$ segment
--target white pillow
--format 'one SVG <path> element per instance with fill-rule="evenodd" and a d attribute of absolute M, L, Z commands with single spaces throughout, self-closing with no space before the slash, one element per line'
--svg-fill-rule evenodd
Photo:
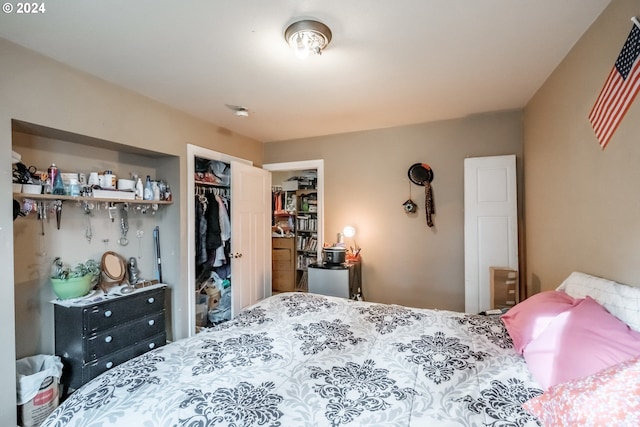
<path fill-rule="evenodd" d="M 583 298 L 588 295 L 606 308 L 609 312 L 630 326 L 631 329 L 640 332 L 640 287 L 634 287 L 622 284 L 609 280 L 579 272 L 573 272 L 570 276 L 561 283 L 556 290 L 564 292 L 575 298 Z"/>

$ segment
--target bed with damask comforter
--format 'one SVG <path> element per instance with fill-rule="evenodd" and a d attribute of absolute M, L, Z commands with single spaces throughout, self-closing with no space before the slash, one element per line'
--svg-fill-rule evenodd
<path fill-rule="evenodd" d="M 530 375 L 521 355 L 517 354 L 499 316 L 485 316 L 356 301 L 305 293 L 286 293 L 270 297 L 244 310 L 233 320 L 189 338 L 171 343 L 116 367 L 95 379 L 71 395 L 48 419 L 43 426 L 343 426 L 539 426 L 538 420 L 522 409 L 522 403 L 543 393 Z"/>

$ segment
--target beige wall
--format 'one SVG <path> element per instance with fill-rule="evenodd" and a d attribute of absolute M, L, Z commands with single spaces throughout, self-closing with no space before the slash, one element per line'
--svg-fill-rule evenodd
<path fill-rule="evenodd" d="M 533 291 L 553 289 L 572 271 L 581 271 L 634 285 L 640 286 L 640 193 L 637 186 L 640 181 L 640 103 L 637 98 L 604 151 L 598 145 L 587 117 L 613 65 L 632 26 L 630 16 L 640 16 L 640 0 L 615 0 L 596 21 L 526 107 L 524 115 L 524 141 L 527 243 L 527 264 L 529 284 Z"/>
<path fill-rule="evenodd" d="M 15 421 L 15 375 L 16 341 L 25 337 L 15 335 L 14 301 L 25 301 L 14 283 L 14 230 L 12 218 L 11 169 L 12 119 L 18 120 L 167 154 L 178 159 L 179 170 L 171 172 L 181 179 L 177 187 L 171 186 L 177 199 L 166 215 L 174 215 L 174 231 L 163 236 L 173 235 L 180 279 L 175 282 L 174 295 L 190 293 L 185 289 L 187 269 L 186 254 L 186 199 L 181 196 L 186 190 L 186 144 L 190 143 L 262 164 L 263 144 L 194 118 L 141 96 L 64 66 L 4 40 L 0 39 L 0 196 L 2 200 L 0 212 L 0 255 L 3 277 L 0 283 L 0 341 L 2 345 L 0 352 L 0 375 L 3 379 L 3 385 L 0 389 L 0 425 L 13 425 Z M 185 336 L 185 327 L 174 324 L 176 337 Z M 174 163 L 159 161 L 158 168 Z M 179 313 L 173 313 L 176 319 L 183 318 Z M 184 308 L 173 306 L 174 311 Z"/>
<path fill-rule="evenodd" d="M 522 126 L 520 111 L 471 116 L 467 118 L 402 127 L 265 144 L 265 164 L 303 160 L 324 159 L 325 193 L 325 241 L 334 242 L 337 234 L 346 224 L 356 227 L 356 241 L 362 248 L 363 291 L 367 300 L 421 307 L 464 311 L 463 161 L 465 157 L 516 154 L 521 170 L 522 140 Z M 434 171 L 433 189 L 436 208 L 435 227 L 431 229 L 426 225 L 424 207 L 424 188 L 409 184 L 407 173 L 409 166 L 417 162 L 429 163 Z M 420 206 L 416 214 L 407 215 L 401 206 L 409 197 L 410 190 L 412 199 Z M 353 243 L 346 239 L 347 246 Z"/>

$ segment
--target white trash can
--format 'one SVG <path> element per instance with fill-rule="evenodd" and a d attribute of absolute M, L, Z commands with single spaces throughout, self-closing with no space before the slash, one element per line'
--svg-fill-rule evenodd
<path fill-rule="evenodd" d="M 16 369 L 17 398 L 19 421 L 19 425 L 23 427 L 38 427 L 59 404 L 59 385 L 63 364 L 58 356 L 46 355 L 36 355 L 16 360 Z"/>

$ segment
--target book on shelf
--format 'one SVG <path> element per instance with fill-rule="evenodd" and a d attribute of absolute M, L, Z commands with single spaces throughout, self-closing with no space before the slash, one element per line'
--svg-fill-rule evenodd
<path fill-rule="evenodd" d="M 308 216 L 297 216 L 297 230 L 302 231 L 313 232 L 317 232 L 317 226 L 318 222 L 317 218 Z"/>
<path fill-rule="evenodd" d="M 302 274 L 300 279 L 296 286 L 297 289 L 300 290 L 307 290 L 308 286 L 308 275 L 307 271 L 304 271 Z"/>
<path fill-rule="evenodd" d="M 306 236 L 308 235 L 298 235 L 296 242 L 296 249 L 299 251 L 316 251 L 318 246 L 317 235 Z"/>
<path fill-rule="evenodd" d="M 306 271 L 309 265 L 315 263 L 317 260 L 315 254 L 299 254 L 297 257 L 297 267 L 295 267 L 299 270 L 304 270 Z"/>

